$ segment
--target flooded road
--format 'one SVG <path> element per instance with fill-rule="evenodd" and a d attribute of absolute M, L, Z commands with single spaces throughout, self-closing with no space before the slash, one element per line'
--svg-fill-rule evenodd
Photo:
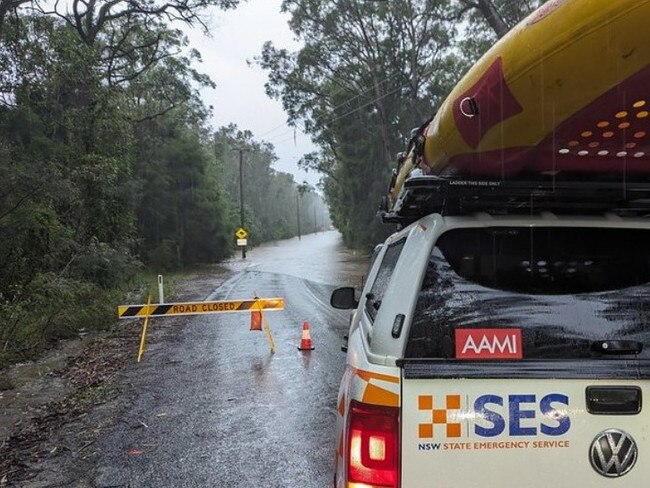
<path fill-rule="evenodd" d="M 319 283 L 341 286 L 359 286 L 365 276 L 369 260 L 368 255 L 346 248 L 343 244 L 341 236 L 336 230 L 321 233 L 305 235 L 300 240 L 296 238 L 268 243 L 248 251 L 246 260 L 242 260 L 240 253 L 227 264 L 232 268 L 238 270 L 245 269 L 289 275 Z"/>
<path fill-rule="evenodd" d="M 249 331 L 249 314 L 206 315 L 190 318 L 179 328 L 175 340 L 151 345 L 144 361 L 128 379 L 139 396 L 118 425 L 104 438 L 99 469 L 94 475 L 93 486 L 204 487 L 326 488 L 332 486 L 335 443 L 336 397 L 345 362 L 345 355 L 340 349 L 348 327 L 348 313 L 330 308 L 329 297 L 334 286 L 359 284 L 367 266 L 367 258 L 343 249 L 337 232 L 328 232 L 268 245 L 252 250 L 246 260 L 233 259 L 228 264 L 236 273 L 208 298 L 219 300 L 249 298 L 256 292 L 267 297 L 280 296 L 285 298 L 285 311 L 266 313 L 276 344 L 276 354 L 271 354 L 265 333 Z M 309 321 L 315 350 L 307 353 L 297 350 L 304 321 Z"/>

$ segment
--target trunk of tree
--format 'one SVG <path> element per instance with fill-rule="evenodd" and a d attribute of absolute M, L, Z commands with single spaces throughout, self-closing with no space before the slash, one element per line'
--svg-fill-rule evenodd
<path fill-rule="evenodd" d="M 501 38 L 506 35 L 510 28 L 500 15 L 492 0 L 477 0 L 477 7 L 499 38 Z"/>

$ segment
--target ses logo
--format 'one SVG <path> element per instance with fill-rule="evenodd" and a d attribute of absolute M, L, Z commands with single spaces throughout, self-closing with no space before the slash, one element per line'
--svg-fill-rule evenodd
<path fill-rule="evenodd" d="M 482 395 L 471 401 L 469 397 L 463 402 L 460 395 L 448 395 L 444 396 L 422 395 L 418 396 L 418 409 L 428 417 L 427 421 L 418 425 L 418 434 L 420 439 L 429 439 L 471 437 L 492 438 L 504 434 L 514 437 L 522 437 L 543 435 L 548 436 L 562 436 L 570 430 L 571 422 L 568 413 L 569 397 L 559 393 L 550 393 L 540 397 L 535 394 L 513 394 L 506 397 L 493 394 Z"/>

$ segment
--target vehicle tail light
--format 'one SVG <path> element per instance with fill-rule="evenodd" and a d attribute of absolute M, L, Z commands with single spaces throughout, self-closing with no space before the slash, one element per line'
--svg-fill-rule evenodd
<path fill-rule="evenodd" d="M 352 400 L 348 417 L 347 462 L 347 488 L 398 488 L 399 484 L 399 409 L 395 407 L 383 407 L 364 404 Z"/>

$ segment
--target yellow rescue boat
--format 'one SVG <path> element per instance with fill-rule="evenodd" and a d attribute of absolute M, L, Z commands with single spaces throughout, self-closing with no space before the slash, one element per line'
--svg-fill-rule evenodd
<path fill-rule="evenodd" d="M 523 21 L 486 53 L 461 80 L 442 105 L 437 114 L 423 131 L 424 144 L 411 151 L 399 170 L 391 194 L 393 201 L 414 167 L 419 167 L 423 173 L 465 179 L 515 180 L 547 177 L 581 179 L 588 181 L 625 177 L 650 178 L 650 0 L 551 0 Z"/>

